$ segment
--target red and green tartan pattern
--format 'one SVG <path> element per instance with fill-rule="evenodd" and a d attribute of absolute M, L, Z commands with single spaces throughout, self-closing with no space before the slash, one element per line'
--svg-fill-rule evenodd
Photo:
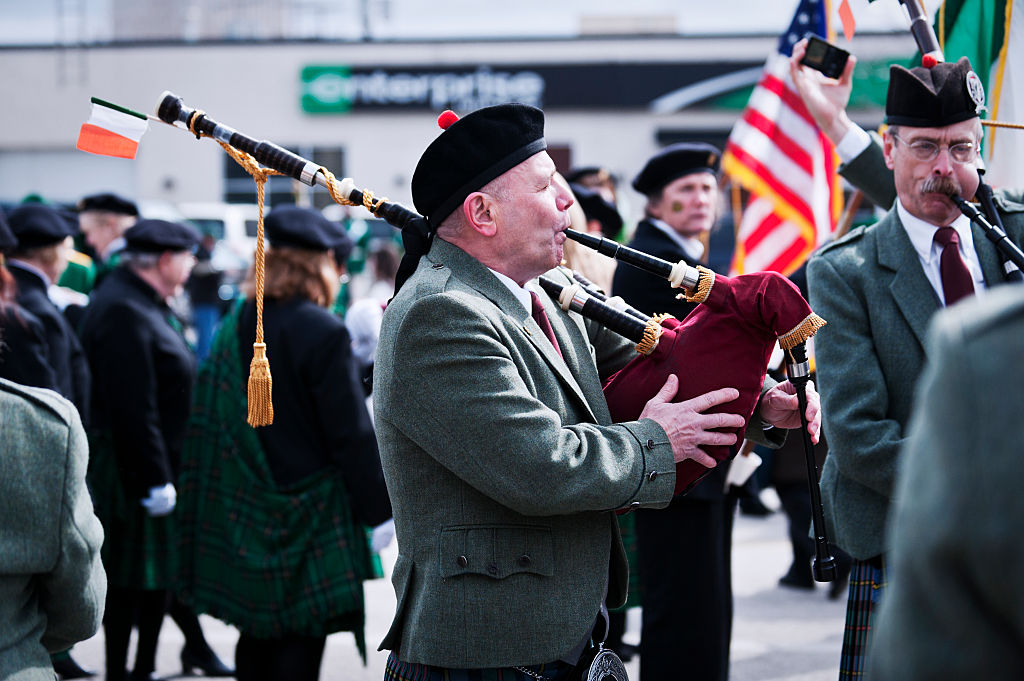
<path fill-rule="evenodd" d="M 884 562 L 880 568 L 870 562 L 855 560 L 850 575 L 850 588 L 840 666 L 839 681 L 853 681 L 865 678 L 873 619 L 885 590 L 886 580 Z"/>

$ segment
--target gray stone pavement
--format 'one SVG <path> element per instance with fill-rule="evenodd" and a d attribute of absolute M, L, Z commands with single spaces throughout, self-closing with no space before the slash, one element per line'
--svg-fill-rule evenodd
<path fill-rule="evenodd" d="M 734 533 L 733 571 L 734 575 L 735 614 L 730 681 L 831 681 L 837 678 L 846 600 L 829 601 L 825 584 L 811 592 L 778 587 L 777 580 L 786 571 L 791 558 L 784 515 L 779 512 L 767 517 L 738 516 Z M 367 615 L 367 640 L 371 650 L 366 667 L 361 664 L 351 634 L 342 633 L 329 636 L 320 681 L 382 681 L 386 653 L 372 652 L 388 628 L 396 601 L 388 578 L 366 583 Z M 179 657 L 184 637 L 169 618 L 161 633 L 156 675 L 160 679 L 182 678 Z M 238 631 L 207 616 L 201 616 L 204 631 L 215 650 L 228 664 L 232 661 Z M 84 667 L 102 671 L 104 660 L 102 632 L 75 647 L 73 655 Z M 629 611 L 626 641 L 638 641 L 640 610 Z M 393 543 L 382 555 L 388 575 L 398 550 Z M 639 661 L 635 659 L 626 665 L 631 679 L 639 680 Z"/>

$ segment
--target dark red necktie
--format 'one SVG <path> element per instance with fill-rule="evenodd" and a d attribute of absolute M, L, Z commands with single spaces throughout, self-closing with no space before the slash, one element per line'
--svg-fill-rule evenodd
<path fill-rule="evenodd" d="M 549 320 L 545 312 L 538 294 L 531 291 L 532 309 L 531 314 L 560 357 L 563 356 Z"/>
<path fill-rule="evenodd" d="M 934 236 L 934 240 L 943 247 L 940 262 L 940 270 L 945 301 L 945 305 L 949 306 L 962 299 L 974 293 L 974 283 L 971 275 L 959 252 L 958 245 L 959 240 L 956 230 L 951 227 L 942 227 L 937 230 Z"/>

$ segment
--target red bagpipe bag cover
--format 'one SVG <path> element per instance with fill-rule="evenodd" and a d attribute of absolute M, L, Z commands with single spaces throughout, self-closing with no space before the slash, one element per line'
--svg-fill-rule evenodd
<path fill-rule="evenodd" d="M 657 394 L 670 374 L 677 374 L 679 387 L 673 402 L 685 401 L 719 388 L 734 387 L 741 393 L 736 400 L 709 409 L 705 413 L 738 413 L 744 417 L 744 428 L 726 430 L 737 434 L 740 441 L 761 393 L 770 358 L 777 341 L 785 351 L 811 337 L 826 322 L 814 313 L 795 285 L 780 273 L 762 272 L 726 277 L 702 267 L 700 280 L 694 290 L 681 294 L 687 301 L 700 303 L 681 322 L 669 316 L 661 321 L 662 335 L 651 354 L 638 356 L 605 381 L 604 392 L 613 421 L 621 422 L 637 420 L 646 403 Z M 691 460 L 676 464 L 675 494 L 685 493 L 711 470 Z M 730 457 L 737 446 L 702 446 L 719 463 Z"/>

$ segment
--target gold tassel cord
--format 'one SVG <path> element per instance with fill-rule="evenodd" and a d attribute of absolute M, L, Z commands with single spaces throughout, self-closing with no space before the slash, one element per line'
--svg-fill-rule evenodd
<path fill-rule="evenodd" d="M 703 303 L 709 296 L 714 283 L 715 277 L 715 272 L 698 264 L 697 269 L 700 273 L 696 287 L 692 292 L 684 289 L 684 293 L 680 294 L 677 298 L 682 297 L 688 302 Z"/>
<path fill-rule="evenodd" d="M 817 330 L 826 325 L 827 323 L 823 318 L 812 312 L 799 324 L 793 329 L 778 337 L 778 341 L 781 348 L 786 351 L 805 341 L 816 334 Z"/>
<path fill-rule="evenodd" d="M 645 356 L 650 354 L 657 346 L 659 340 L 664 330 L 660 323 L 652 319 L 647 322 L 643 338 L 636 346 L 636 351 Z"/>
<path fill-rule="evenodd" d="M 250 373 L 247 386 L 248 406 L 247 422 L 254 427 L 265 426 L 273 423 L 272 380 L 263 332 L 263 306 L 265 271 L 264 215 L 265 185 L 269 176 L 283 174 L 274 170 L 260 167 L 252 156 L 233 148 L 223 142 L 219 142 L 223 149 L 253 177 L 257 187 L 258 220 L 257 227 L 257 239 L 254 263 L 254 270 L 256 285 L 256 296 L 257 324 L 253 358 L 250 365 Z"/>

